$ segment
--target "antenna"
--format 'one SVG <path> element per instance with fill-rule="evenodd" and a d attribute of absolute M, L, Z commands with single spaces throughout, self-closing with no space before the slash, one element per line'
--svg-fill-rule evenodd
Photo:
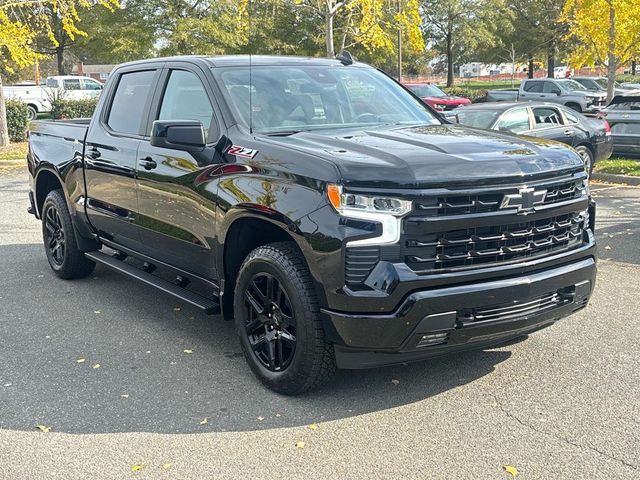
<path fill-rule="evenodd" d="M 249 16 L 248 22 L 249 32 L 249 90 L 249 131 L 252 136 L 253 134 L 253 120 L 252 91 L 252 56 L 251 52 L 252 44 L 251 40 L 252 30 L 251 26 L 252 14 L 252 2 L 253 1 L 249 0 L 248 10 Z"/>
<path fill-rule="evenodd" d="M 346 50 L 342 50 L 337 56 L 336 54 L 336 59 L 340 61 L 343 65 L 350 65 L 354 63 L 355 61 L 353 57 L 350 53 L 350 52 Z"/>

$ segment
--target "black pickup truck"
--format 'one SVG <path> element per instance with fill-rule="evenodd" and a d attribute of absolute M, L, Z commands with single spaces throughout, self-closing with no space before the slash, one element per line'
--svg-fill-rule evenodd
<path fill-rule="evenodd" d="M 51 268 L 63 279 L 85 278 L 99 263 L 234 322 L 249 366 L 267 386 L 284 394 L 297 394 L 319 385 L 338 368 L 363 368 L 413 361 L 454 352 L 497 345 L 545 327 L 587 305 L 595 280 L 594 208 L 583 164 L 576 152 L 560 144 L 450 124 L 394 80 L 375 68 L 348 60 L 227 56 L 219 57 L 177 57 L 134 62 L 115 68 L 91 120 L 35 121 L 29 135 L 30 211 L 42 221 L 44 245 Z"/>

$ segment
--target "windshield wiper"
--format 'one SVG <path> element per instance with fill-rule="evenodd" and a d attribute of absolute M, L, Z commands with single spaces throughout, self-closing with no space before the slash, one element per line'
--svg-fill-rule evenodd
<path fill-rule="evenodd" d="M 269 132 L 261 132 L 265 135 L 270 136 L 290 136 L 299 133 L 304 132 L 308 132 L 309 130 L 302 129 L 296 130 L 290 130 L 275 131 Z"/>

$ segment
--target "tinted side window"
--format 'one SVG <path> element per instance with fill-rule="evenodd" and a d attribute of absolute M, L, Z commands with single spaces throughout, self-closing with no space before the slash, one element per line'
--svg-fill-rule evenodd
<path fill-rule="evenodd" d="M 59 88 L 58 81 L 57 79 L 52 78 L 48 78 L 46 82 L 46 86 L 52 88 Z"/>
<path fill-rule="evenodd" d="M 84 85 L 84 89 L 87 90 L 100 90 L 102 89 L 102 85 L 96 81 L 87 79 L 83 79 Z"/>
<path fill-rule="evenodd" d="M 202 83 L 196 75 L 190 72 L 181 70 L 173 70 L 170 74 L 165 90 L 158 118 L 160 120 L 191 120 L 200 121 L 204 128 L 207 133 L 212 123 L 213 113 L 213 108 Z"/>
<path fill-rule="evenodd" d="M 120 77 L 111 105 L 107 125 L 113 130 L 120 133 L 131 134 L 139 134 L 144 112 L 145 103 L 150 92 L 155 72 L 153 69 L 147 71 L 133 72 L 124 74 Z"/>
<path fill-rule="evenodd" d="M 574 113 L 567 110 L 564 110 L 565 115 L 569 123 L 574 124 L 575 124 L 579 123 L 579 119 L 577 115 L 574 114 Z"/>
<path fill-rule="evenodd" d="M 636 101 L 634 102 L 623 102 L 611 104 L 607 109 L 612 110 L 640 110 L 640 101 Z"/>
<path fill-rule="evenodd" d="M 535 121 L 535 128 L 538 129 L 548 128 L 563 125 L 563 120 L 558 110 L 553 108 L 543 107 L 539 107 L 537 108 L 533 108 L 533 113 Z"/>
<path fill-rule="evenodd" d="M 80 90 L 81 88 L 79 79 L 64 79 L 63 81 L 64 89 L 67 90 Z"/>
<path fill-rule="evenodd" d="M 553 82 L 549 81 L 545 82 L 544 81 L 543 92 L 546 93 L 561 93 L 561 91 L 559 87 Z"/>
<path fill-rule="evenodd" d="M 538 81 L 528 81 L 525 83 L 524 90 L 527 92 L 535 93 L 539 93 L 542 92 L 542 82 Z"/>
<path fill-rule="evenodd" d="M 520 108 L 511 110 L 505 113 L 499 121 L 497 126 L 499 130 L 518 133 L 530 130 L 528 110 L 524 108 Z"/>

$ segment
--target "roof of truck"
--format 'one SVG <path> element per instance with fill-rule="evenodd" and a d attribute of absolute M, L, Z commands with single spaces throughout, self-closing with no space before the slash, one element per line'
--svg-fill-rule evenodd
<path fill-rule="evenodd" d="M 181 56 L 177 56 L 154 58 L 129 62 L 121 65 L 134 65 L 150 63 L 163 62 L 191 61 L 195 63 L 205 62 L 214 67 L 241 66 L 248 66 L 250 62 L 252 66 L 277 65 L 323 65 L 328 66 L 332 65 L 339 66 L 343 65 L 341 61 L 336 59 L 317 57 L 287 56 L 267 55 L 228 55 L 216 56 L 194 55 L 185 55 Z M 367 66 L 366 64 L 358 63 L 359 66 Z"/>

